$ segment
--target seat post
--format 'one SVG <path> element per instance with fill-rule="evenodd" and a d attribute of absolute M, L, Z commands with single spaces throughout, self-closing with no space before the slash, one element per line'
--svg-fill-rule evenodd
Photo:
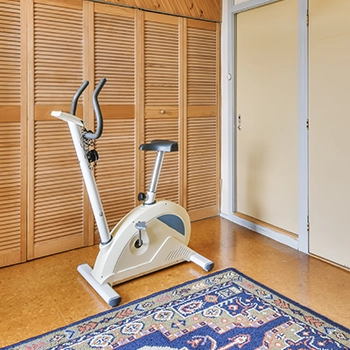
<path fill-rule="evenodd" d="M 154 140 L 149 143 L 141 144 L 139 148 L 140 150 L 149 151 L 157 151 L 156 159 L 154 165 L 152 176 L 144 205 L 150 205 L 155 203 L 156 191 L 161 170 L 163 160 L 165 152 L 174 152 L 178 151 L 178 144 L 176 141 L 164 140 Z M 144 200 L 145 194 L 141 193 L 138 195 L 142 195 L 142 199 L 138 200 Z"/>
<path fill-rule="evenodd" d="M 152 176 L 149 189 L 147 193 L 147 198 L 145 202 L 143 203 L 146 205 L 152 204 L 155 202 L 156 192 L 157 187 L 160 175 L 162 165 L 164 157 L 164 151 L 158 151 L 154 165 Z"/>

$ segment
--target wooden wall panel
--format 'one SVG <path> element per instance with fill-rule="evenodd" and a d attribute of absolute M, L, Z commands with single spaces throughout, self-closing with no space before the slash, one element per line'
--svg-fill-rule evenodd
<path fill-rule="evenodd" d="M 169 0 L 100 0 L 101 2 L 110 3 L 154 11 L 171 14 L 215 21 L 221 22 L 222 12 L 222 0 L 183 0 L 179 1 Z"/>
<path fill-rule="evenodd" d="M 207 23 L 188 19 L 187 34 L 187 151 L 186 157 L 187 181 L 187 209 L 192 220 L 199 219 L 219 214 L 219 152 L 220 146 L 219 131 L 218 100 L 219 78 L 219 53 L 218 44 L 219 38 L 217 25 L 213 23 Z"/>
<path fill-rule="evenodd" d="M 21 93 L 22 65 L 21 43 L 22 38 L 21 31 L 21 8 L 20 1 L 0 1 L 0 148 L 2 152 L 2 165 L 0 169 L 0 266 L 8 265 L 23 261 L 25 257 L 26 229 L 25 225 L 26 219 L 26 191 L 25 174 L 26 168 L 23 159 L 25 143 L 25 125 L 22 125 L 21 120 L 25 120 L 21 114 L 21 106 L 22 100 Z"/>
<path fill-rule="evenodd" d="M 135 163 L 136 141 L 135 98 L 135 62 L 136 58 L 135 49 L 135 12 L 131 9 L 122 9 L 114 6 L 95 4 L 94 11 L 94 78 L 96 82 L 102 77 L 106 77 L 107 81 L 99 97 L 102 111 L 105 120 L 103 136 L 96 142 L 96 148 L 99 153 L 100 159 L 96 167 L 95 174 L 101 197 L 110 229 L 114 227 L 120 219 L 136 206 L 136 167 Z"/>
<path fill-rule="evenodd" d="M 31 182 L 30 187 L 30 220 L 28 248 L 28 259 L 33 258 L 83 246 L 86 241 L 84 218 L 84 196 L 82 179 L 70 135 L 67 123 L 57 120 L 50 115 L 51 111 L 56 109 L 69 111 L 72 97 L 83 80 L 83 23 L 82 2 L 72 1 L 55 1 L 51 2 L 36 0 L 33 7 L 33 42 L 34 46 L 33 65 L 33 95 L 29 97 L 33 99 L 34 120 L 30 119 L 30 129 L 33 141 L 31 145 L 33 153 L 30 159 Z"/>

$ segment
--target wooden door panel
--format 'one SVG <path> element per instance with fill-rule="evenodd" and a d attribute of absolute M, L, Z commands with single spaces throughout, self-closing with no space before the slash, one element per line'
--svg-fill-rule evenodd
<path fill-rule="evenodd" d="M 145 81 L 144 85 L 145 107 L 145 123 L 144 127 L 145 141 L 149 142 L 155 139 L 167 139 L 179 142 L 179 97 L 180 81 L 179 83 L 180 58 L 180 33 L 180 18 L 150 13 L 146 13 L 144 25 L 144 62 Z M 179 185 L 180 153 L 166 153 L 157 191 L 158 198 L 165 198 L 178 203 L 179 201 L 180 189 Z M 155 153 L 151 152 L 146 152 L 145 157 L 145 185 L 148 187 L 151 176 L 155 157 Z"/>
<path fill-rule="evenodd" d="M 218 152 L 218 137 L 217 133 L 218 127 L 218 121 L 216 116 L 208 117 L 203 117 L 199 116 L 189 118 L 187 133 L 187 150 L 188 158 L 187 171 L 188 175 L 187 186 L 187 209 L 193 219 L 213 216 L 217 215 L 219 210 L 218 201 L 218 169 L 219 165 Z"/>
<path fill-rule="evenodd" d="M 96 180 L 110 229 L 116 225 L 118 221 L 136 205 L 136 148 L 135 81 L 136 67 L 135 38 L 136 34 L 135 11 L 131 9 L 124 9 L 113 6 L 94 4 L 94 79 L 97 83 L 101 77 L 105 77 L 107 81 L 99 97 L 100 104 L 105 121 L 103 135 L 96 143 L 96 148 L 99 153 L 100 159 L 95 169 Z"/>
<path fill-rule="evenodd" d="M 192 20 L 188 20 L 187 37 L 187 124 L 186 146 L 187 150 L 186 159 L 186 170 L 187 184 L 186 203 L 191 219 L 195 220 L 219 214 L 219 132 L 220 131 L 218 113 L 218 81 L 219 69 L 218 63 L 219 57 L 218 50 L 219 32 L 216 24 Z"/>
<path fill-rule="evenodd" d="M 294 234 L 298 233 L 298 91 L 298 0 L 285 0 L 237 14 L 237 116 L 236 125 L 237 145 L 236 184 L 237 190 L 236 201 L 238 214 L 243 214 L 263 225 L 271 225 L 278 229 Z"/>
<path fill-rule="evenodd" d="M 34 112 L 34 118 L 30 120 L 31 146 L 30 169 L 30 200 L 28 236 L 28 258 L 30 259 L 82 246 L 86 244 L 88 232 L 84 223 L 84 193 L 82 179 L 67 124 L 50 116 L 52 110 L 57 109 L 69 111 L 71 100 L 77 88 L 83 83 L 83 14 L 81 1 L 41 1 L 35 0 L 33 7 L 33 23 L 32 36 L 34 51 L 32 60 L 33 66 L 33 73 L 31 77 L 33 84 L 33 93 L 28 97 L 34 101 L 32 108 Z"/>
<path fill-rule="evenodd" d="M 20 1 L 0 1 L 0 148 L 2 152 L 2 158 L 0 172 L 0 267 L 24 261 L 26 256 L 25 251 L 26 235 L 26 210 L 26 174 L 25 149 L 26 135 L 25 116 L 21 108 L 22 100 L 21 80 L 26 76 L 22 72 L 22 58 L 21 47 L 22 43 L 21 22 L 21 6 Z"/>

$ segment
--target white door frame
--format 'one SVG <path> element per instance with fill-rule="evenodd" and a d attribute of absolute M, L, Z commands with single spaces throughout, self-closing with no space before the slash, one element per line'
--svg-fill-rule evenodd
<path fill-rule="evenodd" d="M 308 223 L 309 211 L 308 160 L 308 43 L 308 28 L 307 24 L 308 10 L 308 0 L 298 0 L 298 121 L 298 222 L 298 239 L 285 235 L 239 217 L 234 214 L 236 207 L 236 137 L 236 109 L 235 88 L 236 84 L 235 67 L 235 57 L 236 15 L 241 12 L 276 2 L 282 0 L 249 0 L 234 6 L 234 0 L 223 0 L 222 39 L 222 154 L 222 199 L 221 216 L 226 218 L 240 225 L 253 230 L 294 248 L 309 253 L 309 227 Z"/>

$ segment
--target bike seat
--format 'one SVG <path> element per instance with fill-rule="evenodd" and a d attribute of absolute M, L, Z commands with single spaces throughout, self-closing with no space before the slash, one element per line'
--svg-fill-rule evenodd
<path fill-rule="evenodd" d="M 154 140 L 150 142 L 152 143 L 141 144 L 139 148 L 140 150 L 149 151 L 156 151 L 171 152 L 178 151 L 178 143 L 174 141 L 166 140 Z"/>

